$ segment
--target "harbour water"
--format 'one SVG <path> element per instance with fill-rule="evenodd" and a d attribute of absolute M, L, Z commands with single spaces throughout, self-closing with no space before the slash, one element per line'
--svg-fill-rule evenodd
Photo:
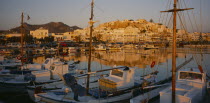
<path fill-rule="evenodd" d="M 114 66 L 126 66 L 130 67 L 135 68 L 135 76 L 141 76 L 146 75 L 152 73 L 150 72 L 158 71 L 157 77 L 155 79 L 158 81 L 163 80 L 170 77 L 171 75 L 171 57 L 172 53 L 171 48 L 160 48 L 158 49 L 151 49 L 147 50 L 141 49 L 127 49 L 116 51 L 93 51 L 92 54 L 91 71 L 101 70 L 104 69 L 108 69 Z M 204 69 L 205 69 L 210 72 L 210 63 L 209 65 L 210 57 L 210 49 L 202 49 L 202 50 L 194 48 L 178 48 L 177 51 L 177 66 L 181 64 L 193 56 L 193 60 L 182 68 L 189 67 L 197 67 L 197 66 L 202 64 Z M 30 103 L 32 102 L 27 94 L 28 93 L 19 94 L 21 93 L 0 93 L 0 103 Z M 62 58 L 67 61 L 75 61 L 79 60 L 81 62 L 75 67 L 82 69 L 83 69 L 87 68 L 88 62 L 88 52 L 74 52 L 76 53 L 71 53 L 65 56 L 61 56 L 60 58 Z M 40 56 L 38 57 L 34 57 L 33 60 L 34 63 L 41 63 L 45 60 L 47 56 Z M 158 97 L 149 102 L 154 103 L 159 103 L 159 99 Z M 154 67 L 150 67 L 153 61 L 155 63 Z M 203 100 L 207 103 L 210 102 L 207 100 Z M 123 101 L 126 102 L 130 102 L 128 101 Z"/>

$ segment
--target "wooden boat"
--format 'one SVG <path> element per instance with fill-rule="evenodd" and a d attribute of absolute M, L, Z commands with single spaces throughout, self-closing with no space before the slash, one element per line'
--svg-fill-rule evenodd
<path fill-rule="evenodd" d="M 154 45 L 150 44 L 145 44 L 144 48 L 145 50 L 152 49 L 158 49 L 160 47 L 155 47 Z"/>
<path fill-rule="evenodd" d="M 114 102 L 128 99 L 132 97 L 132 89 L 139 86 L 142 81 L 135 81 L 134 76 L 134 69 L 127 67 L 118 66 L 120 67 L 115 67 L 113 70 L 112 68 L 109 75 L 110 76 L 97 79 L 97 81 L 94 85 L 92 84 L 89 89 L 88 94 L 89 95 L 79 95 L 78 100 L 75 100 L 74 97 L 75 90 L 70 86 L 72 85 L 67 85 L 67 87 L 69 91 L 68 92 L 64 91 L 67 89 L 52 91 L 51 91 L 44 93 L 37 94 L 38 98 L 41 98 L 35 100 L 41 100 L 36 102 L 87 102 L 91 103 L 96 102 Z M 82 82 L 78 82 L 79 86 L 80 84 L 84 91 L 85 89 L 85 85 L 82 85 Z M 64 84 L 70 84 L 65 81 L 66 83 Z"/>
<path fill-rule="evenodd" d="M 176 70 L 177 72 L 176 63 L 176 40 L 176 29 L 177 22 L 176 24 L 177 19 L 176 19 L 178 10 L 179 11 L 190 10 L 194 8 L 189 8 L 181 9 L 177 8 L 177 4 L 178 0 L 174 0 L 174 2 L 173 7 L 175 8 L 165 11 L 161 11 L 164 12 L 173 12 L 173 41 L 172 52 L 173 50 L 172 57 L 172 81 L 171 86 L 160 92 L 160 102 L 171 103 L 198 103 L 202 98 L 204 92 L 206 88 L 206 74 L 205 72 L 201 72 L 203 71 L 202 68 L 188 68 L 183 70 L 179 70 L 178 74 L 178 78 L 176 81 Z"/>
<path fill-rule="evenodd" d="M 186 68 L 178 71 L 178 78 L 176 82 L 176 89 L 175 87 L 176 96 L 175 94 L 176 103 L 198 103 L 202 100 L 206 93 L 206 74 L 204 71 L 203 73 L 197 68 Z M 171 96 L 172 94 L 171 90 L 171 86 L 167 88 L 160 92 L 160 101 L 161 103 L 164 102 L 170 103 L 172 100 Z"/>
<path fill-rule="evenodd" d="M 63 81 L 60 81 L 51 83 L 46 84 L 36 85 L 31 86 L 27 86 L 27 91 L 31 99 L 35 102 L 36 102 L 39 97 L 37 95 L 40 93 L 42 93 L 54 90 L 58 91 L 62 91 L 61 92 L 65 89 L 67 88 L 67 87 Z M 84 76 L 87 76 L 83 74 L 67 73 L 73 75 L 74 75 L 78 82 L 83 86 L 85 86 L 86 82 L 85 84 L 87 78 Z M 96 82 L 97 82 L 98 78 L 99 78 L 103 75 L 99 74 L 101 75 L 91 75 L 90 84 L 92 84 Z M 103 76 L 107 76 L 105 73 Z M 60 74 L 61 78 L 63 78 L 62 75 L 61 76 Z"/>
<path fill-rule="evenodd" d="M 59 74 L 64 74 L 68 72 L 68 64 L 54 63 L 49 69 L 43 70 L 32 71 L 30 70 L 24 70 L 20 71 L 18 70 L 14 71 L 10 71 L 8 75 L 2 78 L 0 78 L 0 86 L 1 92 L 26 92 L 26 86 L 32 85 L 36 85 L 41 84 L 50 83 L 58 81 L 62 80 L 61 79 L 59 76 Z"/>
<path fill-rule="evenodd" d="M 190 10 L 188 9 L 177 9 L 176 6 L 177 0 L 174 0 L 174 9 L 173 9 L 166 11 L 161 11 L 164 12 L 174 12 L 173 15 L 174 13 L 173 32 L 173 42 L 172 51 L 173 49 L 172 58 L 172 83 L 171 81 L 172 86 L 166 91 L 167 93 L 162 93 L 159 91 L 164 91 L 164 88 L 166 88 L 166 84 L 162 84 L 162 82 L 160 85 L 158 84 L 159 85 L 155 84 L 155 85 L 151 87 L 150 85 L 148 88 L 152 88 L 152 89 L 147 91 L 148 93 L 146 94 L 150 94 L 149 96 L 144 94 L 143 95 L 141 94 L 138 96 L 130 100 L 133 103 L 144 102 L 148 102 L 148 100 L 154 97 L 158 96 L 159 93 L 157 92 L 160 92 L 160 98 L 163 98 L 160 101 L 160 103 L 179 103 L 175 98 L 175 94 L 176 86 L 175 88 L 176 74 L 176 70 L 177 68 L 181 68 L 181 66 L 185 65 L 185 64 L 190 61 L 187 61 L 181 65 L 177 67 L 176 66 L 176 13 L 177 11 Z M 148 45 L 146 44 L 144 48 L 145 49 L 156 49 L 159 47 L 154 47 L 156 46 L 150 44 Z M 162 95 L 164 94 L 164 96 Z M 183 103 L 182 101 L 181 103 Z M 187 101 L 186 103 L 188 103 Z"/>
<path fill-rule="evenodd" d="M 37 101 L 35 100 L 37 96 L 38 93 L 45 92 L 51 90 L 62 89 L 64 85 L 63 81 L 57 81 L 59 82 L 54 82 L 45 84 L 37 85 L 28 86 L 26 87 L 27 89 L 28 94 L 31 100 L 33 100 L 35 102 Z"/>
<path fill-rule="evenodd" d="M 5 57 L 4 56 L 0 57 L 2 58 L 0 61 L 0 67 L 1 69 L 0 73 L 1 75 L 2 70 L 9 69 L 15 69 L 16 68 L 17 70 L 18 66 L 21 66 L 21 61 L 16 58 L 9 59 L 5 59 Z"/>

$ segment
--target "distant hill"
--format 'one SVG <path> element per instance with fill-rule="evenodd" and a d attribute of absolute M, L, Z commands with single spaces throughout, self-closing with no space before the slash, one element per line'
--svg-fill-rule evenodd
<path fill-rule="evenodd" d="M 49 30 L 49 33 L 60 33 L 69 32 L 73 31 L 77 29 L 81 29 L 80 27 L 76 26 L 69 26 L 61 22 L 50 22 L 50 23 L 38 25 L 33 25 L 25 23 L 24 24 L 24 28 L 25 26 L 26 33 L 28 33 L 32 30 L 35 30 L 40 28 L 41 27 L 42 27 Z M 20 25 L 19 27 L 13 28 L 7 31 L 0 30 L 1 33 L 12 33 L 17 32 L 15 33 L 20 33 Z"/>

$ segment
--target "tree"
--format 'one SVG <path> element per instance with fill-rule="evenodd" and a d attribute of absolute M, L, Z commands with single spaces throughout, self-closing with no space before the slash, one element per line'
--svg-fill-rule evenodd
<path fill-rule="evenodd" d="M 36 40 L 40 41 L 38 42 L 44 43 L 44 39 L 42 38 Z"/>
<path fill-rule="evenodd" d="M 45 37 L 44 39 L 45 43 L 49 43 L 54 41 L 54 37 L 52 36 L 48 36 L 50 37 Z"/>

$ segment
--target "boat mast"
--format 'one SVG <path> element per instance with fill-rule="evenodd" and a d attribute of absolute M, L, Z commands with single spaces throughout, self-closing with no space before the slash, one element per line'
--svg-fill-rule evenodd
<path fill-rule="evenodd" d="M 88 93 L 89 89 L 89 80 L 90 76 L 89 72 L 91 72 L 91 59 L 92 45 L 92 39 L 93 25 L 94 24 L 93 17 L 94 16 L 93 13 L 94 4 L 94 0 L 92 0 L 91 5 L 91 15 L 89 23 L 90 25 L 90 37 L 89 48 L 89 52 L 88 65 L 88 73 L 87 78 L 86 89 L 86 93 Z"/>
<path fill-rule="evenodd" d="M 177 9 L 177 1 L 179 0 L 174 0 L 173 9 L 172 9 L 165 11 L 160 11 L 163 12 L 173 12 L 173 41 L 172 52 L 173 50 L 172 55 L 172 103 L 176 103 L 175 93 L 176 89 L 175 91 L 176 85 L 176 26 L 177 18 L 176 20 L 177 14 L 178 11 L 190 10 L 194 8 Z"/>
<path fill-rule="evenodd" d="M 172 51 L 173 49 L 172 58 L 172 103 L 175 103 L 176 101 L 175 95 L 176 91 L 175 89 L 176 87 L 176 20 L 177 10 L 176 12 L 177 8 L 177 5 L 176 7 L 177 1 L 178 0 L 174 0 L 174 5 L 173 20 L 173 42 Z"/>
<path fill-rule="evenodd" d="M 21 61 L 23 66 L 22 56 L 23 58 L 23 42 L 24 30 L 23 21 L 24 15 L 22 11 L 21 18 Z"/>

